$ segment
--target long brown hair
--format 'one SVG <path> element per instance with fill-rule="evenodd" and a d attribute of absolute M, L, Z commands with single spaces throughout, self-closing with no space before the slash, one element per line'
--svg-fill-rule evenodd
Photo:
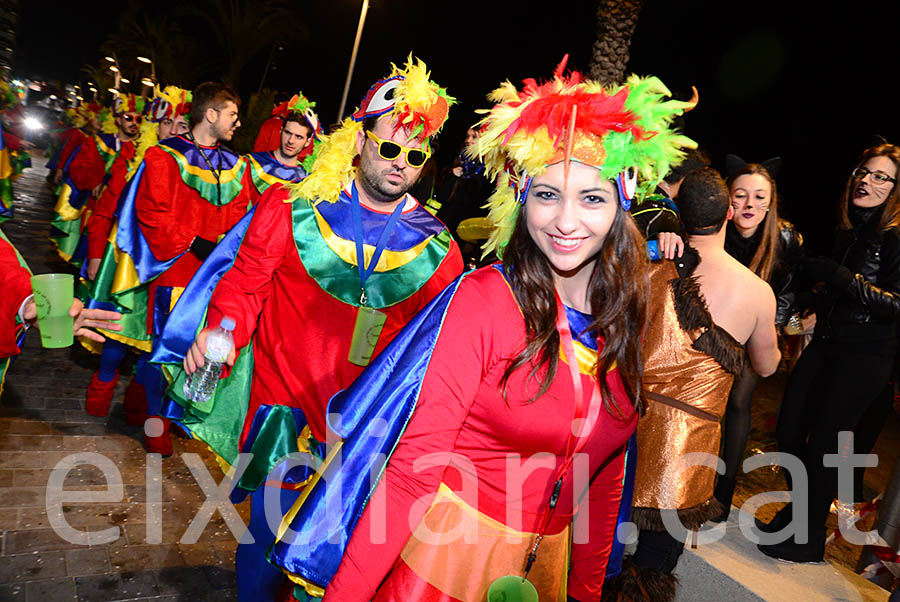
<path fill-rule="evenodd" d="M 895 181 L 893 187 L 885 202 L 885 208 L 882 214 L 878 230 L 885 231 L 900 227 L 900 189 Z M 862 167 L 869 159 L 879 156 L 885 156 L 892 160 L 897 169 L 897 174 L 894 178 L 900 177 L 900 147 L 892 144 L 882 144 L 865 150 L 856 165 L 856 168 Z M 855 185 L 855 179 L 852 172 L 847 181 L 839 209 L 838 230 L 851 230 L 853 226 L 849 218 L 849 207 L 852 201 L 852 196 Z"/>
<path fill-rule="evenodd" d="M 605 344 L 598 358 L 597 375 L 607 412 L 614 417 L 623 418 L 624 414 L 613 397 L 607 382 L 607 370 L 615 363 L 636 412 L 643 410 L 640 395 L 642 367 L 641 337 L 646 317 L 646 301 L 649 290 L 647 257 L 642 236 L 629 216 L 617 202 L 617 213 L 600 250 L 589 283 L 589 296 L 593 320 L 590 329 L 605 336 Z M 531 363 L 530 379 L 540 371 L 544 372 L 539 391 L 532 401 L 547 392 L 558 368 L 560 338 L 556 326 L 557 309 L 550 262 L 529 235 L 522 205 L 511 239 L 503 254 L 503 264 L 512 284 L 512 289 L 525 319 L 527 337 L 524 349 L 509 362 L 501 381 L 504 392 L 509 378 L 516 369 Z"/>
<path fill-rule="evenodd" d="M 729 176 L 727 183 L 730 197 L 732 196 L 734 183 L 740 176 L 757 174 L 766 179 L 770 185 L 771 190 L 769 207 L 763 222 L 759 226 L 763 232 L 757 249 L 748 267 L 761 279 L 768 281 L 776 263 L 779 251 L 780 239 L 776 183 L 770 173 L 762 164 L 748 163 L 739 168 L 736 172 Z"/>

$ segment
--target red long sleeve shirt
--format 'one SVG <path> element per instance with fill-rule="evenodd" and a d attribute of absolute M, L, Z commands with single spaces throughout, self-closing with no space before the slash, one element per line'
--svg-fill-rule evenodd
<path fill-rule="evenodd" d="M 141 230 L 154 256 L 161 261 L 180 256 L 170 268 L 149 284 L 149 307 L 153 307 L 156 289 L 161 286 L 174 287 L 185 287 L 201 264 L 201 260 L 188 250 L 196 237 L 215 242 L 244 216 L 248 206 L 257 199 L 257 194 L 249 176 L 249 170 L 245 170 L 243 189 L 229 204 L 217 206 L 207 201 L 193 188 L 184 183 L 178 165 L 173 157 L 157 146 L 147 150 L 144 156 L 145 171 L 136 194 L 135 207 Z M 152 311 L 148 311 L 148 326 L 152 327 Z"/>
<path fill-rule="evenodd" d="M 232 267 L 219 282 L 209 304 L 208 325 L 217 326 L 225 315 L 236 319 L 235 348 L 243 348 L 254 337 L 254 372 L 248 416 L 253 416 L 260 404 L 278 404 L 302 408 L 315 438 L 325 441 L 325 408 L 330 397 L 350 384 L 363 368 L 348 361 L 357 309 L 327 293 L 307 272 L 297 251 L 292 224 L 292 204 L 284 203 L 289 191 L 281 185 L 274 185 L 263 194 Z M 373 354 L 379 353 L 413 316 L 462 272 L 461 254 L 453 242 L 452 246 L 433 276 L 409 298 L 382 310 L 387 318 Z M 347 269 L 357 269 L 338 260 L 335 264 Z"/>
<path fill-rule="evenodd" d="M 68 132 L 68 136 L 66 138 L 57 164 L 59 169 L 63 169 L 71 154 L 81 146 L 86 141 L 91 138 L 80 129 L 74 128 Z"/>
<path fill-rule="evenodd" d="M 88 247 L 88 259 L 101 258 L 105 250 L 120 195 L 125 187 L 129 161 L 134 157 L 134 150 L 128 155 L 123 151 L 114 161 L 109 171 L 110 177 L 107 185 L 100 197 L 93 206 L 93 211 L 87 225 Z"/>
<path fill-rule="evenodd" d="M 99 151 L 95 140 L 89 138 L 70 164 L 69 173 L 74 184 L 81 190 L 91 190 L 102 183 L 107 171 L 106 164 Z M 133 158 L 135 151 L 133 141 L 121 142 L 121 149 L 119 155 L 123 155 L 128 159 Z"/>
<path fill-rule="evenodd" d="M 425 375 L 417 407 L 371 499 L 385 496 L 385 506 L 375 518 L 372 503 L 366 508 L 355 529 L 339 569 L 326 589 L 325 602 L 366 602 L 373 599 L 393 600 L 390 574 L 415 526 L 422 518 L 442 481 L 478 510 L 505 525 L 510 504 L 521 509 L 522 524 L 514 529 L 536 533 L 555 481 L 556 468 L 563 462 L 574 411 L 574 387 L 567 367 L 562 363 L 547 393 L 531 403 L 527 402 L 537 391 L 533 380 L 528 384 L 529 366 L 513 373 L 507 384 L 508 401 L 502 397 L 500 382 L 509 360 L 521 351 L 525 340 L 525 322 L 503 276 L 491 267 L 466 275 L 450 304 Z M 610 373 L 610 388 L 628 420 L 619 421 L 602 409 L 597 423 L 582 452 L 589 458 L 590 485 L 586 495 L 589 514 L 587 543 L 573 543 L 568 581 L 568 594 L 580 600 L 599 600 L 621 499 L 624 446 L 638 421 L 616 371 Z M 574 470 L 565 475 L 558 503 L 546 533 L 558 533 L 571 522 L 574 505 L 583 492 L 574 492 Z M 507 491 L 511 453 L 523 461 L 548 451 L 555 459 L 527 477 L 519 490 Z M 464 458 L 467 466 L 461 470 L 455 466 L 415 470 L 414 461 L 432 453 L 454 453 Z M 386 522 L 384 543 L 373 543 L 371 535 L 374 521 Z M 463 485 L 463 471 L 467 482 L 477 482 L 477 499 L 472 499 L 471 488 Z M 590 391 L 592 376 L 581 375 L 585 390 Z"/>
<path fill-rule="evenodd" d="M 20 351 L 16 343 L 16 334 L 17 330 L 16 317 L 19 309 L 24 301 L 32 292 L 30 277 L 29 271 L 20 266 L 14 247 L 0 236 L 0 358 L 17 355 Z"/>

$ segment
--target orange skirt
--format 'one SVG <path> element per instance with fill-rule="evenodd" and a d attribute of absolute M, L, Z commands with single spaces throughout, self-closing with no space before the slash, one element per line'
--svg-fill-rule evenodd
<path fill-rule="evenodd" d="M 536 534 L 517 531 L 485 515 L 467 504 L 445 485 L 441 484 L 436 498 L 402 551 L 401 555 L 375 596 L 373 602 L 486 602 L 488 589 L 495 579 L 508 575 L 521 575 Z M 570 542 L 569 527 L 561 532 L 544 536 L 538 551 L 537 559 L 529 575 L 529 580 L 537 589 L 541 602 L 565 601 Z"/>

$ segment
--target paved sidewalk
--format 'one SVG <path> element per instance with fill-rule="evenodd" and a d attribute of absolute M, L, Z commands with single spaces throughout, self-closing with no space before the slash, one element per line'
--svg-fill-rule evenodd
<path fill-rule="evenodd" d="M 210 452 L 195 440 L 175 439 L 175 455 L 162 460 L 161 477 L 146 479 L 147 456 L 141 446 L 141 429 L 125 425 L 120 403 L 129 375 L 120 376 L 110 416 L 96 419 L 84 412 L 84 394 L 98 360 L 78 345 L 62 350 L 42 350 L 37 333 L 29 333 L 24 351 L 9 371 L 0 410 L 0 601 L 55 602 L 77 600 L 92 602 L 127 600 L 182 601 L 223 601 L 236 599 L 234 567 L 235 539 L 219 513 L 215 513 L 197 542 L 182 542 L 182 536 L 206 498 L 183 459 L 185 453 L 197 454 L 217 483 L 222 474 Z M 15 183 L 16 219 L 2 227 L 36 273 L 74 271 L 57 256 L 47 238 L 53 202 L 42 159 L 38 159 Z M 63 484 L 65 492 L 112 490 L 103 502 L 64 501 L 55 513 L 47 510 L 48 483 L 52 469 L 67 457 L 84 452 L 99 454 L 111 460 L 120 478 L 109 482 L 98 467 L 87 464 L 72 467 Z M 64 540 L 53 527 L 62 521 L 79 531 L 96 534 L 111 528 L 112 543 L 85 545 Z M 158 490 L 161 504 L 161 544 L 147 544 L 148 482 L 151 496 Z M 237 507 L 246 522 L 250 511 L 248 502 Z"/>

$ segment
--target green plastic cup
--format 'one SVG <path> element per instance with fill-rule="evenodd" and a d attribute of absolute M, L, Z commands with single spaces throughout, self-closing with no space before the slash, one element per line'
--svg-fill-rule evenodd
<path fill-rule="evenodd" d="M 42 345 L 45 348 L 64 348 L 72 345 L 74 340 L 73 333 L 73 318 L 68 315 L 73 302 L 74 286 L 74 277 L 70 274 L 57 274 L 35 275 L 31 279 Z"/>
<path fill-rule="evenodd" d="M 533 584 L 523 577 L 514 575 L 508 575 L 496 579 L 490 586 L 487 597 L 488 602 L 539 602 L 538 593 Z"/>

